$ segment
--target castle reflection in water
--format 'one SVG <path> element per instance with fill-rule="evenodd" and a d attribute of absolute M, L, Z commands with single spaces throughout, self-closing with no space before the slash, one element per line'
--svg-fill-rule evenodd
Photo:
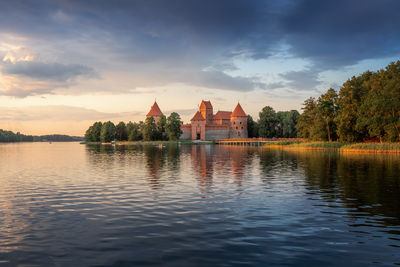
<path fill-rule="evenodd" d="M 254 172 L 254 166 L 253 161 L 258 160 L 256 156 L 256 148 L 251 147 L 229 146 L 199 145 L 168 145 L 161 148 L 157 146 L 146 145 L 146 146 L 89 146 L 89 158 L 92 164 L 99 165 L 105 164 L 120 165 L 130 165 L 134 168 L 137 164 L 141 165 L 140 171 L 145 165 L 147 179 L 152 189 L 158 189 L 162 187 L 162 179 L 185 179 L 185 174 L 181 174 L 181 166 L 185 165 L 185 171 L 192 170 L 186 177 L 195 177 L 200 186 L 211 187 L 213 183 L 214 178 L 221 179 L 229 179 L 238 186 L 242 186 L 243 181 L 250 173 Z M 230 174 L 228 178 L 226 174 L 228 170 Z"/>
<path fill-rule="evenodd" d="M 399 205 L 398 198 L 400 191 L 398 176 L 400 169 L 398 158 L 394 156 L 360 155 L 343 155 L 335 152 L 283 151 L 254 147 L 214 145 L 168 145 L 161 149 L 157 146 L 87 146 L 87 152 L 89 162 L 101 171 L 103 175 L 109 171 L 109 177 L 117 179 L 120 174 L 111 172 L 119 169 L 124 171 L 129 170 L 133 173 L 132 179 L 138 176 L 143 177 L 151 190 L 157 190 L 172 184 L 187 184 L 192 190 L 194 179 L 198 186 L 197 192 L 206 197 L 211 195 L 214 187 L 222 188 L 235 186 L 239 190 L 245 190 L 251 187 L 251 183 L 261 183 L 266 190 L 276 190 L 277 184 L 285 186 L 301 186 L 307 189 L 307 194 L 313 195 L 321 190 L 339 198 L 350 208 L 365 206 L 374 206 L 370 211 L 374 214 L 383 214 L 400 220 L 400 209 L 394 207 Z M 330 199 L 325 199 L 329 202 L 338 200 Z M 386 203 L 378 207 L 376 203 Z M 385 188 L 391 188 L 390 192 Z M 371 190 L 376 193 L 371 194 Z"/>

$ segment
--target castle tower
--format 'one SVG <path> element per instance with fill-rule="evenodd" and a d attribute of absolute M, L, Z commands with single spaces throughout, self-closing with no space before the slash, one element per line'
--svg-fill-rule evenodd
<path fill-rule="evenodd" d="M 212 123 L 213 115 L 213 109 L 212 105 L 210 101 L 205 101 L 203 99 L 200 105 L 200 112 L 203 117 L 206 121 L 206 124 L 210 124 Z"/>
<path fill-rule="evenodd" d="M 156 101 L 155 101 L 150 110 L 146 116 L 146 118 L 147 118 L 152 116 L 154 119 L 156 124 L 157 123 L 158 123 L 160 119 L 163 114 Z"/>
<path fill-rule="evenodd" d="M 247 123 L 247 115 L 244 111 L 240 104 L 238 103 L 231 115 L 231 123 L 230 138 L 247 138 L 248 136 Z"/>

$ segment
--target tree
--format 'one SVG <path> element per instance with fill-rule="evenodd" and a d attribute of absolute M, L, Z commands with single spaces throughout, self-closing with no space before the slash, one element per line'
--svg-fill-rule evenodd
<path fill-rule="evenodd" d="M 85 134 L 85 140 L 89 142 L 100 142 L 100 135 L 102 126 L 102 122 L 96 122 L 91 126 L 89 127 Z"/>
<path fill-rule="evenodd" d="M 296 127 L 297 131 L 297 136 L 301 138 L 306 138 L 312 140 L 327 140 L 328 138 L 327 126 L 325 117 L 322 115 L 321 110 L 320 100 L 326 100 L 321 98 L 317 101 L 312 97 L 304 101 L 304 107 L 302 108 L 303 112 L 298 118 Z"/>
<path fill-rule="evenodd" d="M 385 108 L 385 114 L 384 118 L 385 128 L 385 138 L 389 141 L 400 141 L 400 61 L 395 62 L 397 63 L 392 63 L 386 68 L 385 75 L 384 91 L 383 95 Z"/>
<path fill-rule="evenodd" d="M 134 128 L 134 122 L 133 124 L 130 120 L 126 125 L 126 127 L 128 138 L 130 134 Z"/>
<path fill-rule="evenodd" d="M 146 120 L 143 127 L 143 140 L 148 141 L 152 141 L 156 139 L 157 135 L 157 126 L 153 117 L 154 116 L 149 116 L 151 117 L 146 118 Z"/>
<path fill-rule="evenodd" d="M 359 113 L 359 109 L 363 101 L 369 90 L 369 82 L 372 72 L 368 71 L 357 77 L 354 76 L 350 79 L 345 82 L 341 88 L 339 92 L 337 104 L 338 106 L 338 113 L 335 119 L 335 122 L 337 126 L 337 134 L 340 141 L 349 142 L 361 141 L 367 137 L 368 133 L 365 127 L 357 127 L 357 121 Z"/>
<path fill-rule="evenodd" d="M 248 136 L 249 138 L 258 137 L 258 123 L 254 121 L 252 117 L 249 114 L 247 117 L 247 122 Z"/>
<path fill-rule="evenodd" d="M 262 137 L 269 138 L 274 137 L 276 132 L 276 128 L 278 121 L 276 115 L 276 114 L 273 108 L 269 106 L 265 106 L 259 114 L 259 118 L 260 118 L 258 123 L 259 127 L 259 136 Z"/>
<path fill-rule="evenodd" d="M 365 128 L 368 132 L 370 138 L 377 138 L 382 142 L 383 140 L 392 141 L 396 141 L 400 140 L 400 61 L 388 65 L 385 70 L 381 70 L 372 75 L 369 81 L 369 90 L 360 107 L 357 120 L 357 124 L 358 128 Z"/>
<path fill-rule="evenodd" d="M 114 140 L 115 140 L 116 132 L 116 128 L 114 124 L 110 121 L 106 122 L 102 125 L 100 137 L 102 143 L 108 143 Z"/>
<path fill-rule="evenodd" d="M 125 123 L 121 121 L 121 122 L 118 123 L 116 127 L 116 137 L 118 141 L 124 141 L 128 139 L 127 127 L 126 127 Z"/>
<path fill-rule="evenodd" d="M 297 132 L 296 128 L 297 120 L 299 116 L 299 112 L 296 110 L 292 110 L 290 111 L 283 112 L 279 112 L 278 111 L 277 116 L 279 120 L 279 125 L 281 129 L 279 129 L 280 134 L 279 137 L 290 138 L 294 138 L 297 136 Z"/>
<path fill-rule="evenodd" d="M 93 127 L 94 126 L 90 126 L 87 130 L 85 134 L 85 138 L 86 142 L 94 142 L 93 139 L 92 135 Z"/>
<path fill-rule="evenodd" d="M 128 136 L 128 140 L 131 141 L 138 141 L 143 139 L 142 133 L 141 131 L 138 123 L 134 123 L 130 122 L 127 124 Z"/>
<path fill-rule="evenodd" d="M 318 112 L 320 117 L 325 123 L 328 141 L 332 141 L 336 134 L 336 126 L 334 122 L 334 120 L 337 114 L 337 96 L 336 91 L 332 88 L 330 88 L 327 92 L 319 97 L 317 103 Z"/>
<path fill-rule="evenodd" d="M 179 114 L 175 112 L 174 112 L 172 113 L 171 113 L 166 122 L 165 129 L 169 140 L 178 140 L 183 132 L 182 133 L 181 127 L 183 123 L 180 118 Z"/>
<path fill-rule="evenodd" d="M 167 121 L 166 117 L 165 115 L 161 115 L 159 120 L 157 124 L 157 130 L 155 140 L 166 140 L 167 138 L 167 136 L 165 128 Z"/>
<path fill-rule="evenodd" d="M 302 114 L 298 117 L 298 121 L 296 126 L 297 132 L 297 136 L 301 138 L 306 138 L 311 139 L 311 134 L 313 126 L 317 116 L 317 105 L 315 100 L 312 96 L 310 98 L 304 101 L 302 110 L 303 110 Z"/>

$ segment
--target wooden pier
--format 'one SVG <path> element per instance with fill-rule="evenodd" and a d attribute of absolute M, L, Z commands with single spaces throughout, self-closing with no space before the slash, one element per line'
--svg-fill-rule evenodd
<path fill-rule="evenodd" d="M 250 146 L 261 146 L 265 144 L 270 142 L 287 141 L 303 141 L 306 139 L 296 138 L 237 138 L 235 139 L 223 139 L 217 140 L 216 139 L 215 144 L 226 145 L 231 145 Z"/>
<path fill-rule="evenodd" d="M 278 141 L 278 139 L 262 138 L 238 138 L 236 139 L 224 139 L 216 140 L 215 142 L 216 144 L 227 145 L 232 145 L 251 146 L 259 146 L 264 145 L 264 144 L 269 142 Z"/>

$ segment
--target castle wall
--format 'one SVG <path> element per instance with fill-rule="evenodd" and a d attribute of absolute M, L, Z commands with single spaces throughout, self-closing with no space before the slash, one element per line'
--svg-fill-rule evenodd
<path fill-rule="evenodd" d="M 182 127 L 181 129 L 183 133 L 182 134 L 179 139 L 184 140 L 190 140 L 192 136 L 191 135 L 191 126 L 190 128 L 186 127 L 184 128 Z"/>
<path fill-rule="evenodd" d="M 225 128 L 227 129 L 207 129 L 206 132 L 206 140 L 211 140 L 225 139 L 229 138 L 229 128 Z"/>

